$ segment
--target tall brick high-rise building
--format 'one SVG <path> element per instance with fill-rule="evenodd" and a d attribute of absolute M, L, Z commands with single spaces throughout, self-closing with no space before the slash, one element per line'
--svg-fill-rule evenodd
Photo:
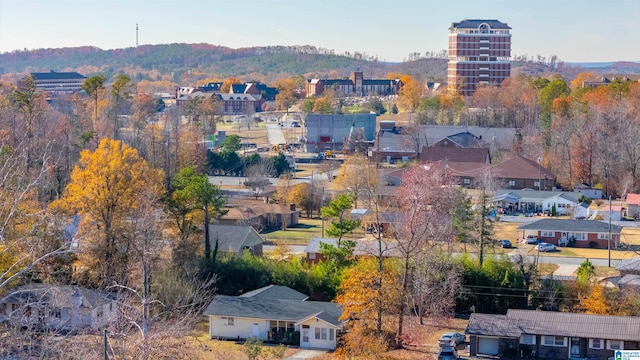
<path fill-rule="evenodd" d="M 472 95 L 478 86 L 486 85 L 500 85 L 504 79 L 510 76 L 511 39 L 510 26 L 497 20 L 465 20 L 458 22 L 453 22 L 450 28 L 448 53 L 449 57 L 448 68 L 448 85 L 450 90 L 456 90 L 461 94 L 467 96 Z"/>

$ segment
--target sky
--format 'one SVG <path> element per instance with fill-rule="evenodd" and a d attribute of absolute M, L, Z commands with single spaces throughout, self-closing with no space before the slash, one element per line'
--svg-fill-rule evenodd
<path fill-rule="evenodd" d="M 437 52 L 447 48 L 450 23 L 468 19 L 495 19 L 507 23 L 512 29 L 512 55 L 545 56 L 557 55 L 560 60 L 570 62 L 640 61 L 640 0 L 332 0 L 24 0 L 0 0 L 0 52 L 28 49 L 85 46 L 95 46 L 103 49 L 126 48 L 136 45 L 136 23 L 139 24 L 139 44 L 206 43 L 234 48 L 279 45 L 311 45 L 333 50 L 337 53 L 360 51 L 384 61 L 401 62 L 411 53 Z"/>

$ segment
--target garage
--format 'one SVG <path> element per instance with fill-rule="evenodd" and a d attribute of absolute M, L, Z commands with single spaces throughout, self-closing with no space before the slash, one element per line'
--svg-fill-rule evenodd
<path fill-rule="evenodd" d="M 491 337 L 478 337 L 477 340 L 477 354 L 488 355 L 497 355 L 499 351 L 499 339 Z"/>

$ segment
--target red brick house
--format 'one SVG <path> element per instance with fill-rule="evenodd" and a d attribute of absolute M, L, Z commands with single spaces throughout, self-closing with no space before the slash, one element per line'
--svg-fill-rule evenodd
<path fill-rule="evenodd" d="M 532 222 L 523 224 L 517 228 L 521 232 L 520 237 L 525 238 L 529 235 L 533 235 L 537 236 L 539 240 L 556 245 L 564 246 L 575 240 L 575 247 L 580 247 L 584 248 L 589 247 L 594 248 L 607 249 L 609 245 L 609 223 L 607 222 L 592 220 L 575 220 L 553 219 L 542 219 Z M 623 227 L 616 225 L 611 225 L 611 248 L 615 248 L 619 246 L 621 232 Z"/>

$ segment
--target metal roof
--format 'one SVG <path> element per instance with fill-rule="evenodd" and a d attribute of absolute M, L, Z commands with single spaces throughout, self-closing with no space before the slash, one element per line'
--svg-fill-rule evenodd
<path fill-rule="evenodd" d="M 82 79 L 86 79 L 86 77 L 76 72 L 59 72 L 49 71 L 51 72 L 35 73 L 30 73 L 34 80 L 61 80 Z"/>

